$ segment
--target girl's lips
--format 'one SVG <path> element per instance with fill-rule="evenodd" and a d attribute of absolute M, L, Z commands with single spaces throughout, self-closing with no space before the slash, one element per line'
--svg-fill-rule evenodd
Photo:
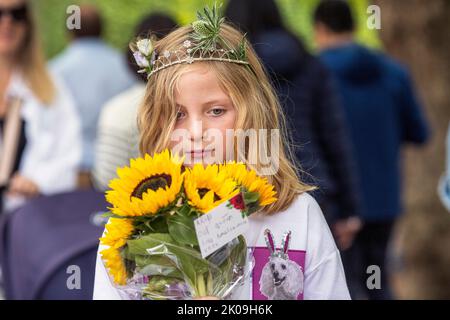
<path fill-rule="evenodd" d="M 214 150 L 215 149 L 210 149 L 212 150 L 195 150 L 188 152 L 194 158 L 198 158 L 205 157 L 205 155 L 211 154 Z"/>

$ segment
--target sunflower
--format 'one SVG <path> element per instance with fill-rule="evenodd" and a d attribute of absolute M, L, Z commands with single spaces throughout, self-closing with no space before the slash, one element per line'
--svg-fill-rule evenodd
<path fill-rule="evenodd" d="M 112 247 L 116 249 L 120 248 L 125 245 L 127 240 L 134 230 L 133 223 L 132 219 L 111 218 L 108 223 L 105 227 L 105 231 L 104 236 L 100 240 L 100 244 Z"/>
<path fill-rule="evenodd" d="M 101 255 L 103 260 L 105 261 L 105 265 L 112 277 L 115 283 L 119 285 L 125 285 L 127 278 L 127 271 L 125 267 L 124 263 L 120 254 L 120 251 L 114 248 L 109 248 L 101 251 Z"/>
<path fill-rule="evenodd" d="M 227 177 L 225 172 L 221 172 L 218 165 L 209 165 L 205 167 L 201 164 L 196 164 L 192 169 L 188 169 L 186 173 L 184 185 L 186 194 L 190 205 L 205 213 L 218 206 L 218 205 L 239 193 L 239 189 L 236 187 L 236 183 L 231 179 Z"/>
<path fill-rule="evenodd" d="M 105 228 L 106 228 L 104 236 L 100 239 L 100 243 L 103 245 L 109 246 L 109 248 L 102 250 L 101 254 L 107 268 L 116 283 L 122 285 L 126 283 L 126 278 L 127 272 L 124 263 L 120 254 L 120 250 L 126 243 L 126 242 L 133 232 L 133 221 L 129 219 L 111 218 Z"/>
<path fill-rule="evenodd" d="M 276 192 L 273 185 L 268 182 L 267 178 L 262 178 L 258 176 L 254 170 L 248 170 L 245 164 L 241 163 L 230 162 L 221 166 L 220 170 L 226 172 L 227 177 L 233 179 L 239 187 L 243 187 L 249 192 L 254 192 L 259 194 L 259 198 L 258 202 L 259 206 L 266 206 L 273 203 L 277 200 L 276 196 Z"/>
<path fill-rule="evenodd" d="M 171 155 L 167 149 L 165 151 L 152 157 L 148 154 L 143 158 L 132 159 L 129 167 L 120 168 L 116 171 L 119 177 L 111 181 L 109 187 L 112 189 L 106 192 L 106 199 L 114 206 L 110 209 L 112 213 L 121 216 L 139 216 L 155 214 L 158 210 L 165 207 L 174 201 L 179 193 L 181 188 L 183 179 L 181 171 L 182 163 L 182 159 Z"/>

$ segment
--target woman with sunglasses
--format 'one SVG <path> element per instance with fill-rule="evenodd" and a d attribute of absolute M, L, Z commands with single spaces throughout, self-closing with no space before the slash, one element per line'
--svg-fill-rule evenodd
<path fill-rule="evenodd" d="M 29 0 L 0 0 L 0 203 L 5 211 L 13 209 L 27 200 L 41 194 L 46 195 L 71 190 L 76 186 L 76 176 L 81 154 L 79 121 L 71 98 L 60 82 L 48 72 L 38 38 Z"/>

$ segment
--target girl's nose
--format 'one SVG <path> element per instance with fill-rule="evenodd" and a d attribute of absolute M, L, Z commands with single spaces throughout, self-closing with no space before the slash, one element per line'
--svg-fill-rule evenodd
<path fill-rule="evenodd" d="M 192 141 L 202 141 L 203 137 L 204 128 L 203 127 L 203 123 L 201 120 L 197 120 L 195 119 L 190 122 L 188 130 L 190 131 L 190 136 Z"/>

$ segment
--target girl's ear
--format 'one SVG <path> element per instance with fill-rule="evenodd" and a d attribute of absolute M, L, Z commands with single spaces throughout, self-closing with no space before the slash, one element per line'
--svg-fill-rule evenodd
<path fill-rule="evenodd" d="M 282 249 L 284 254 L 288 254 L 287 253 L 289 249 L 291 235 L 291 231 L 286 231 L 288 232 L 285 232 L 282 242 Z"/>
<path fill-rule="evenodd" d="M 264 232 L 264 233 L 266 244 L 271 254 L 273 254 L 275 251 L 275 244 L 273 236 L 270 230 L 268 229 L 267 228 Z"/>

